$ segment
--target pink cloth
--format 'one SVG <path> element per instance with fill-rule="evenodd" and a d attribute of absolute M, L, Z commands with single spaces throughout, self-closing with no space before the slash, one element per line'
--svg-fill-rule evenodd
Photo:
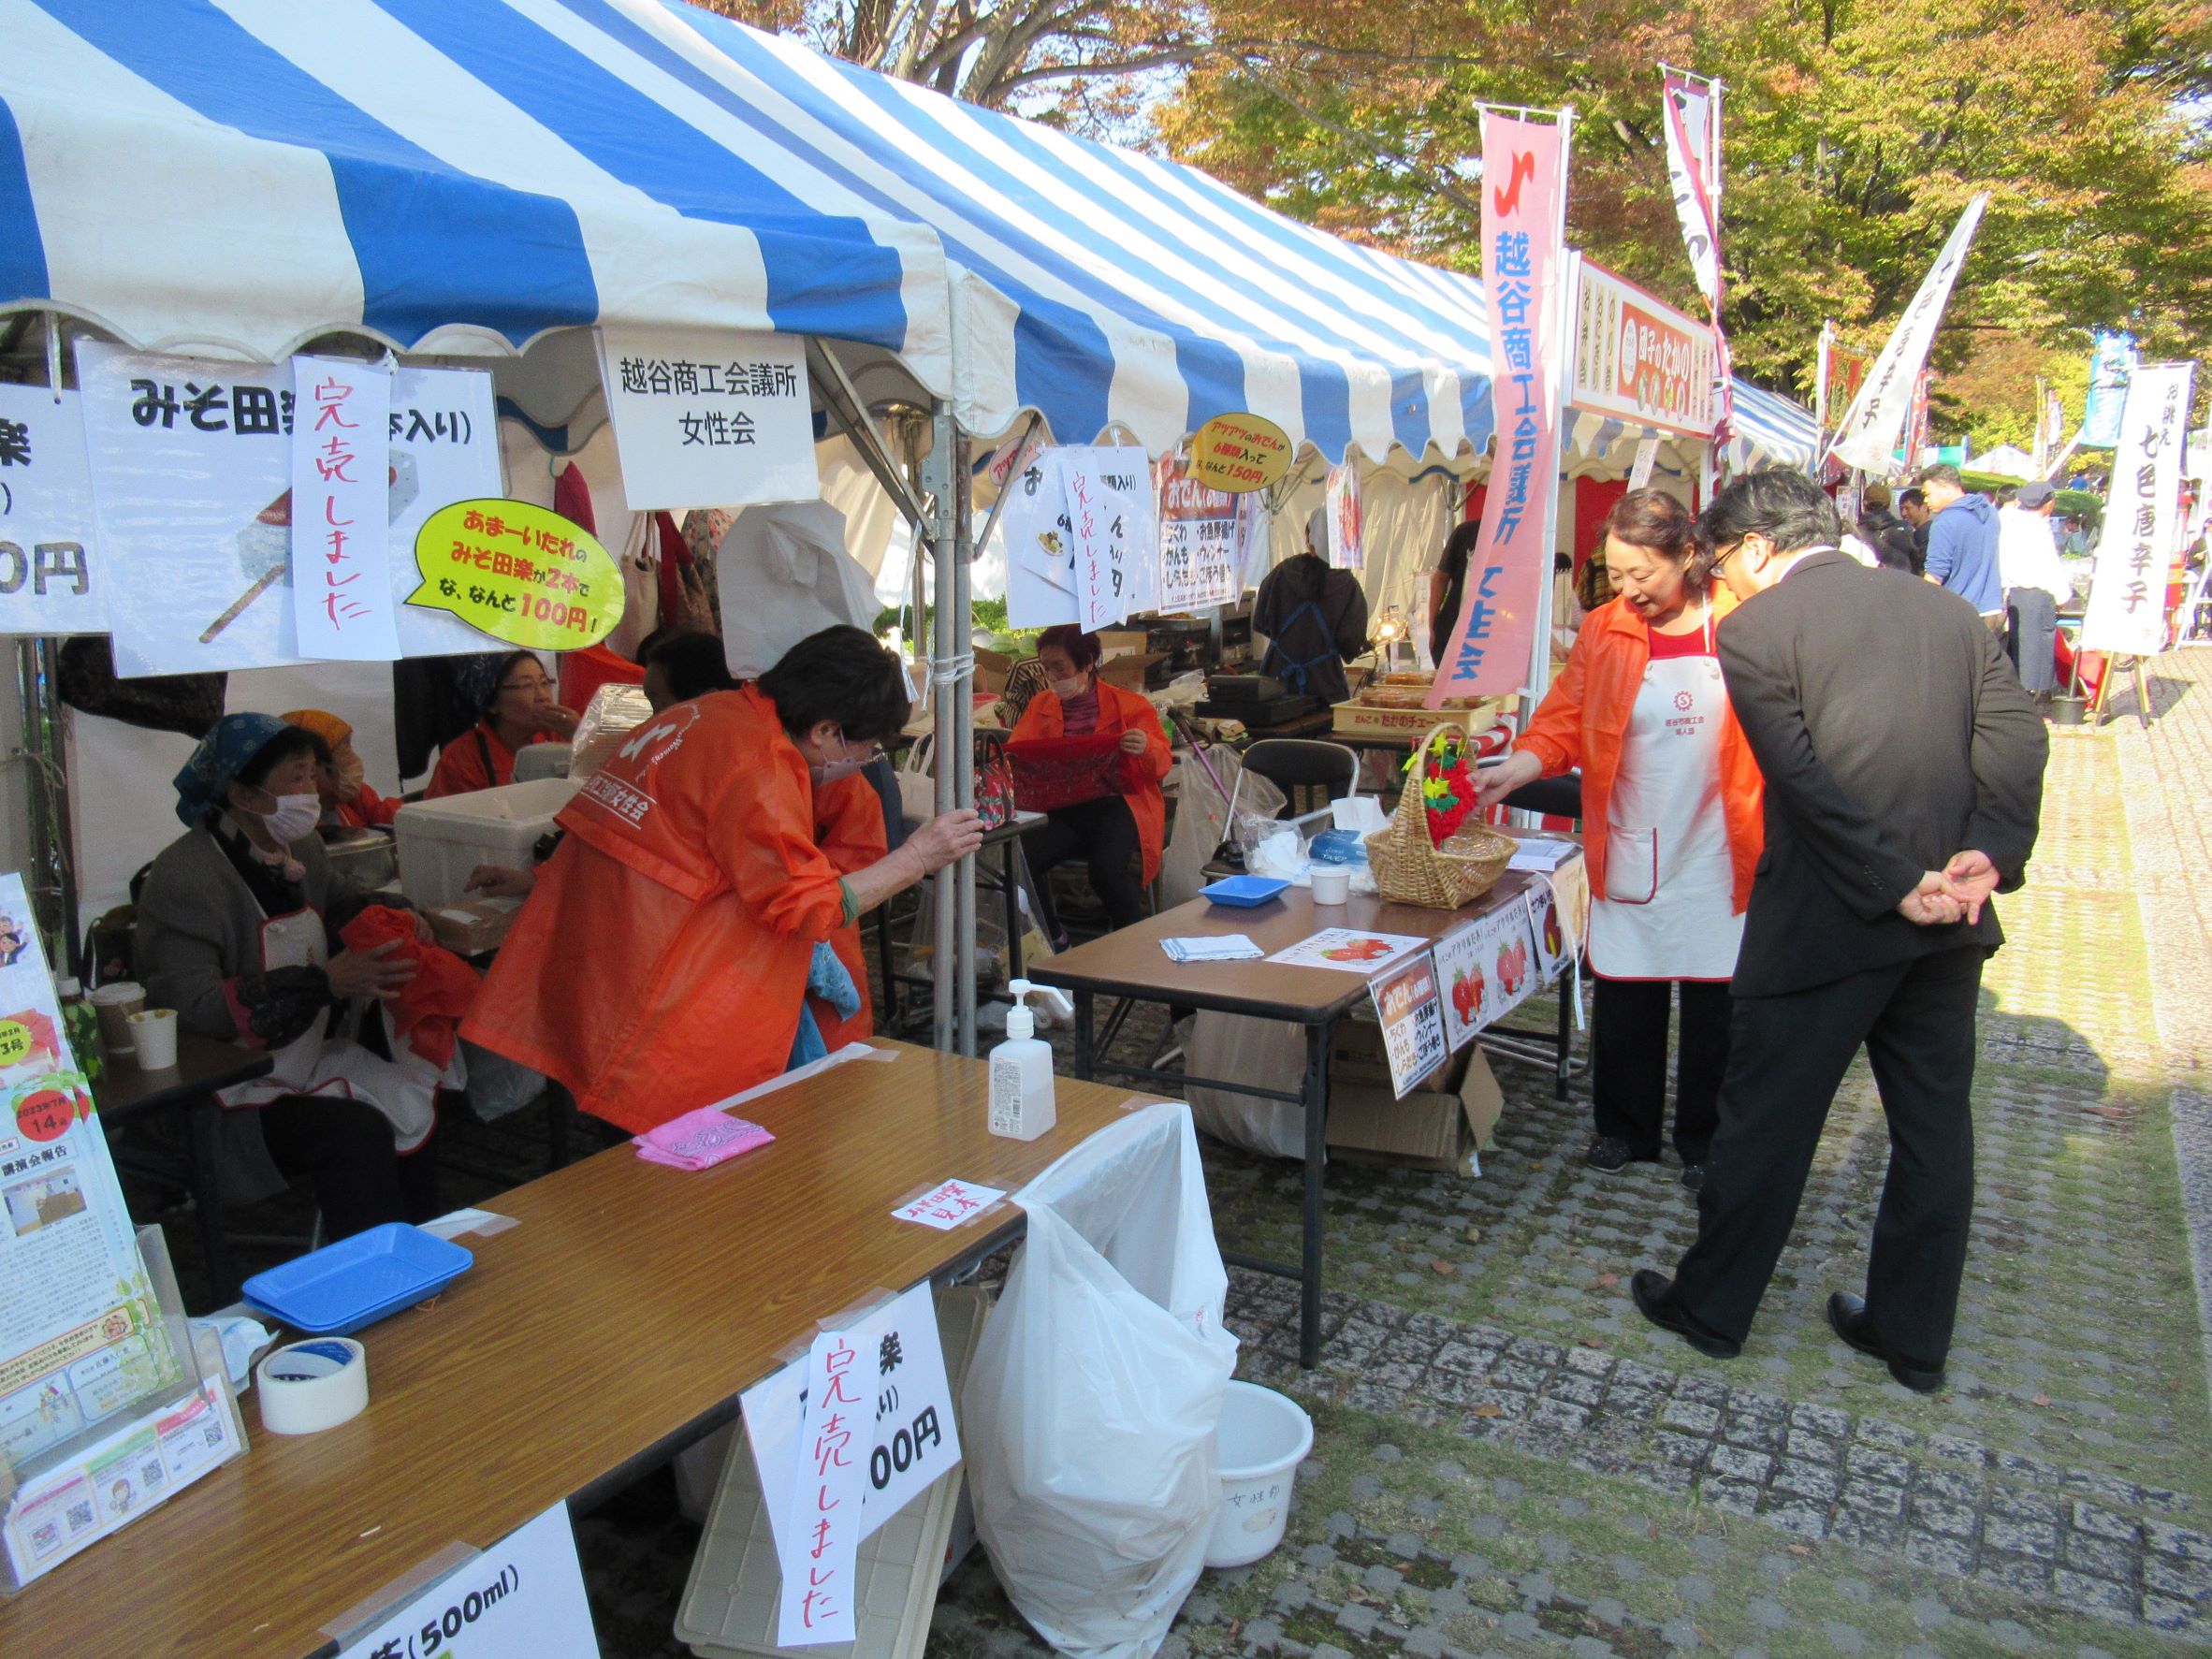
<path fill-rule="evenodd" d="M 709 1106 L 689 1112 L 633 1139 L 641 1157 L 647 1160 L 686 1170 L 704 1170 L 773 1141 L 773 1135 L 757 1125 Z"/>

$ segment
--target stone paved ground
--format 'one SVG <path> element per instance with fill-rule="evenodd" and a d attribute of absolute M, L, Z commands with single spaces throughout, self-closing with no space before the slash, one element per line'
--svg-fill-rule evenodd
<path fill-rule="evenodd" d="M 2029 890 L 2001 904 L 2011 942 L 1987 975 L 1977 1088 L 1979 1209 L 1948 1390 L 1930 1400 L 1911 1394 L 1831 1340 L 1819 1311 L 1828 1290 L 1856 1285 L 1885 1152 L 1878 1104 L 1861 1067 L 1839 1096 L 1797 1232 L 1743 1358 L 1711 1362 L 1644 1326 L 1626 1298 L 1633 1267 L 1669 1263 L 1695 1229 L 1695 1208 L 1666 1169 L 1600 1177 L 1582 1167 L 1588 1096 L 1559 1105 L 1533 1069 L 1498 1062 L 1509 1112 L 1478 1181 L 1338 1165 L 1330 1171 L 1330 1297 L 1321 1366 L 1297 1371 L 1293 1287 L 1238 1273 L 1229 1319 L 1244 1342 L 1240 1374 L 1292 1392 L 1314 1413 L 1317 1433 L 1284 1549 L 1254 1567 L 1203 1578 L 1171 1637 L 1170 1652 L 1373 1659 L 1385 1655 L 1936 1654 L 2155 1655 L 2212 1644 L 2212 1434 L 2204 1312 L 2190 1250 L 2212 1261 L 2212 1123 L 2202 1061 L 2212 1049 L 2212 866 L 2199 804 L 2212 798 L 2212 651 L 2198 650 L 2154 671 L 2159 724 L 2146 736 L 2122 696 L 2117 725 L 2055 740 L 2042 848 Z M 682 1526 L 633 1512 L 581 1526 L 606 1652 L 661 1652 L 690 1544 Z M 1207 1167 L 1223 1243 L 1285 1255 L 1295 1236 L 1297 1179 L 1291 1168 L 1210 1147 Z M 945 1658 L 1043 1652 L 975 1556 L 940 1601 L 929 1652 Z"/>

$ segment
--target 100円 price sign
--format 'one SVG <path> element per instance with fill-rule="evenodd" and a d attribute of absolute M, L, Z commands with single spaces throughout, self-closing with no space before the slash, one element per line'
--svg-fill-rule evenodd
<path fill-rule="evenodd" d="M 385 1616 L 343 1650 L 338 1659 L 597 1659 L 598 1650 L 566 1504 L 557 1504 L 492 1548 L 475 1555 Z"/>
<path fill-rule="evenodd" d="M 431 515 L 418 534 L 415 554 L 422 579 L 406 603 L 424 608 L 446 611 L 488 635 L 526 649 L 574 650 L 596 644 L 610 633 L 624 613 L 625 589 L 613 559 L 588 531 L 546 508 L 515 500 L 485 499 L 456 502 Z"/>

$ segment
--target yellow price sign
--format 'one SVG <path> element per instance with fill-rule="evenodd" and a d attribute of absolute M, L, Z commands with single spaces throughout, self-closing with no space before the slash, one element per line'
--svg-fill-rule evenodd
<path fill-rule="evenodd" d="M 24 1024 L 17 1020 L 0 1020 L 0 1069 L 22 1062 L 29 1054 L 32 1046 L 31 1033 Z"/>
<path fill-rule="evenodd" d="M 603 640 L 621 618 L 625 604 L 624 585 L 614 560 L 589 531 L 543 506 L 508 499 L 478 499 L 453 503 L 431 514 L 416 536 L 415 554 L 422 580 L 407 604 L 447 612 L 486 633 L 522 648 L 560 651 L 583 648 Z"/>
<path fill-rule="evenodd" d="M 1189 474 L 1195 481 L 1230 493 L 1244 493 L 1268 487 L 1285 475 L 1291 462 L 1293 446 L 1287 434 L 1273 423 L 1249 413 L 1219 415 L 1201 427 L 1191 441 Z"/>

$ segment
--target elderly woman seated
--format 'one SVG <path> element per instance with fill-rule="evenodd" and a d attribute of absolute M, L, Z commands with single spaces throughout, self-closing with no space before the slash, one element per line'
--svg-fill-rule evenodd
<path fill-rule="evenodd" d="M 336 715 L 318 709 L 298 709 L 282 716 L 284 722 L 315 735 L 326 748 L 315 758 L 315 781 L 321 806 L 320 827 L 334 831 L 389 826 L 396 818 L 402 801 L 382 795 L 366 783 L 366 767 L 352 743 L 354 728 Z"/>
<path fill-rule="evenodd" d="M 438 1213 L 433 1151 L 438 1091 L 465 1084 L 457 1029 L 478 987 L 473 970 L 432 943 L 427 927 L 399 901 L 357 891 L 333 873 L 315 828 L 323 808 L 314 776 L 318 737 L 269 715 L 230 714 L 216 725 L 175 779 L 184 833 L 155 859 L 139 895 L 136 962 L 151 1005 L 176 1009 L 185 1033 L 270 1052 L 272 1074 L 222 1093 L 225 1193 L 236 1201 L 253 1201 L 281 1190 L 285 1173 L 309 1179 L 334 1239 L 390 1220 L 424 1220 Z"/>

